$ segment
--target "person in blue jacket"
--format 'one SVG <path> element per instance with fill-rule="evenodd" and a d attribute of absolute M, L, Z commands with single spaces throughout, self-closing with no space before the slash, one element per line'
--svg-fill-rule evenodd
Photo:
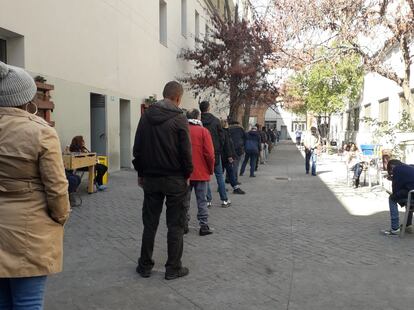
<path fill-rule="evenodd" d="M 392 193 L 389 197 L 389 203 L 391 223 L 391 228 L 382 232 L 386 235 L 399 235 L 400 231 L 398 204 L 403 205 L 407 202 L 408 192 L 414 189 L 414 167 L 410 165 L 407 165 L 398 160 L 391 160 L 388 162 L 387 169 L 389 178 L 392 180 Z M 408 218 L 406 230 L 408 233 L 412 233 L 412 212 L 410 212 Z"/>
<path fill-rule="evenodd" d="M 245 156 L 240 172 L 240 177 L 244 174 L 246 166 L 249 160 L 250 160 L 250 177 L 255 177 L 255 173 L 256 163 L 258 159 L 261 149 L 261 140 L 259 132 L 257 131 L 257 127 L 254 126 L 247 134 L 246 136 L 245 149 Z"/>

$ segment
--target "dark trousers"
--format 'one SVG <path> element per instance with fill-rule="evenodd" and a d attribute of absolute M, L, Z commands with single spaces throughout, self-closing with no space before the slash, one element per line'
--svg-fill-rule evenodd
<path fill-rule="evenodd" d="M 235 175 L 237 172 L 237 171 L 235 172 L 234 162 L 232 163 L 227 162 L 227 163 L 224 164 L 224 167 L 223 167 L 226 172 L 226 176 L 228 177 L 229 182 L 233 188 L 234 188 L 238 187 L 237 180 L 235 176 Z"/>
<path fill-rule="evenodd" d="M 258 154 L 254 153 L 245 153 L 245 157 L 241 167 L 240 174 L 241 175 L 243 175 L 245 171 L 246 166 L 249 160 L 250 160 L 250 176 L 253 176 L 255 171 L 257 159 L 258 159 Z"/>
<path fill-rule="evenodd" d="M 143 182 L 144 194 L 144 200 L 142 212 L 142 216 L 144 227 L 141 249 L 141 255 L 138 261 L 139 265 L 148 270 L 152 269 L 154 262 L 152 258 L 155 238 L 164 201 L 166 198 L 166 218 L 168 230 L 167 238 L 168 248 L 168 259 L 165 265 L 167 272 L 179 269 L 181 266 L 181 259 L 183 251 L 183 239 L 184 229 L 186 222 L 186 214 L 185 201 L 187 193 L 187 184 L 184 177 L 172 176 L 168 177 L 145 177 Z"/>
<path fill-rule="evenodd" d="M 358 163 L 356 164 L 350 169 L 355 172 L 354 173 L 353 179 L 355 180 L 359 180 L 362 172 L 363 170 L 363 165 L 362 163 Z"/>
<path fill-rule="evenodd" d="M 99 185 L 103 185 L 103 177 L 107 171 L 108 168 L 104 165 L 99 163 L 95 165 L 96 175 L 95 182 Z"/>

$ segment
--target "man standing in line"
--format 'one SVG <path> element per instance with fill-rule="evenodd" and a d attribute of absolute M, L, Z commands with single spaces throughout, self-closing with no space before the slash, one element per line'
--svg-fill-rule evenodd
<path fill-rule="evenodd" d="M 200 226 L 199 235 L 201 236 L 205 236 L 213 233 L 208 224 L 207 190 L 210 177 L 214 171 L 214 162 L 215 158 L 214 149 L 210 132 L 205 128 L 202 125 L 200 118 L 200 113 L 196 108 L 191 111 L 187 112 L 187 116 L 189 123 L 192 147 L 193 162 L 194 170 L 190 177 L 190 184 L 186 201 L 187 217 L 187 222 L 184 233 L 188 233 L 188 222 L 190 218 L 189 212 L 190 206 L 192 189 L 194 188 L 198 208 L 197 217 Z"/>
<path fill-rule="evenodd" d="M 186 220 L 185 202 L 188 186 L 188 180 L 193 170 L 190 136 L 187 119 L 179 107 L 183 93 L 183 87 L 178 82 L 172 81 L 165 85 L 163 92 L 164 99 L 150 106 L 142 116 L 136 132 L 133 153 L 134 158 L 133 163 L 135 168 L 138 172 L 138 185 L 144 189 L 144 200 L 142 214 L 144 229 L 142 238 L 141 253 L 136 270 L 142 277 L 149 277 L 154 264 L 152 257 L 155 237 L 165 197 L 167 209 L 166 213 L 168 232 L 167 240 L 168 244 L 168 259 L 165 266 L 165 279 L 169 280 L 185 276 L 189 273 L 188 268 L 182 267 L 181 262 L 183 251 L 183 237 Z"/>
<path fill-rule="evenodd" d="M 221 206 L 226 208 L 230 206 L 231 202 L 227 196 L 221 158 L 224 142 L 224 135 L 222 127 L 219 119 L 209 112 L 210 110 L 210 105 L 208 101 L 202 101 L 199 105 L 201 113 L 201 119 L 203 126 L 209 130 L 212 137 L 215 153 L 215 164 L 214 173 L 216 177 L 220 198 L 222 202 Z M 210 207 L 212 198 L 210 185 L 208 191 L 207 197 Z"/>
<path fill-rule="evenodd" d="M 312 160 L 312 176 L 316 176 L 317 150 L 320 144 L 320 140 L 317 131 L 316 127 L 311 127 L 311 132 L 306 134 L 304 141 L 305 153 L 305 164 L 306 174 L 309 174 L 310 166 L 310 160 Z"/>
<path fill-rule="evenodd" d="M 240 185 L 238 181 L 238 177 L 240 164 L 240 161 L 243 156 L 245 151 L 244 148 L 245 143 L 246 139 L 246 134 L 244 130 L 240 125 L 238 121 L 230 121 L 229 128 L 229 133 L 231 138 L 233 142 L 237 157 L 237 158 L 234 159 L 233 164 L 236 182 Z"/>

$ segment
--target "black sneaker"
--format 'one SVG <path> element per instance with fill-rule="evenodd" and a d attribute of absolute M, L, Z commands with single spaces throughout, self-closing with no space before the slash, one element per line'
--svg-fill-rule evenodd
<path fill-rule="evenodd" d="M 151 275 L 151 270 L 145 269 L 139 265 L 136 268 L 136 272 L 141 275 L 141 277 L 145 278 L 149 278 Z"/>
<path fill-rule="evenodd" d="M 233 190 L 233 194 L 245 194 L 245 193 L 241 188 L 237 188 Z"/>
<path fill-rule="evenodd" d="M 256 175 L 250 175 L 250 177 L 256 177 Z"/>
<path fill-rule="evenodd" d="M 180 269 L 172 271 L 169 271 L 165 273 L 165 279 L 167 280 L 171 280 L 176 279 L 180 277 L 183 277 L 189 274 L 189 269 L 185 267 L 181 267 Z"/>
<path fill-rule="evenodd" d="M 202 236 L 208 235 L 213 233 L 213 232 L 209 227 L 208 225 L 202 225 L 200 226 L 199 235 Z"/>

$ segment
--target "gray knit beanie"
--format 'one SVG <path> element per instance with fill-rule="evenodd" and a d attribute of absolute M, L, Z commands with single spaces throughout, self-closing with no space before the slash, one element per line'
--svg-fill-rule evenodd
<path fill-rule="evenodd" d="M 20 68 L 12 66 L 7 65 L 0 61 L 0 107 L 16 107 L 21 106 L 31 101 L 34 97 L 37 91 L 36 85 L 32 77 L 24 70 Z"/>

